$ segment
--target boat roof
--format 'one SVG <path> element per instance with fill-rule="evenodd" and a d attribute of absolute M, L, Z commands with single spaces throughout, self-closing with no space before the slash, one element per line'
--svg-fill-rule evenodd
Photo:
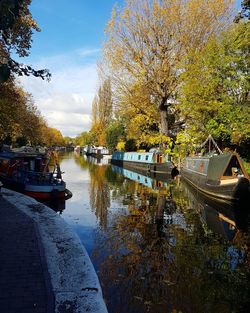
<path fill-rule="evenodd" d="M 121 151 L 114 151 L 114 153 L 121 154 L 127 154 L 142 155 L 149 155 L 160 154 L 164 154 L 163 152 L 159 151 L 151 151 L 151 150 L 148 152 L 143 152 L 131 151 L 127 152 Z"/>
<path fill-rule="evenodd" d="M 248 176 L 242 164 L 242 162 L 240 156 L 236 153 L 222 153 L 224 154 L 215 155 L 211 157 L 209 162 L 207 174 L 207 178 L 213 180 L 219 180 L 224 174 L 231 160 L 231 159 L 236 157 L 239 164 L 243 173 L 244 173 L 245 177 L 249 177 Z"/>
<path fill-rule="evenodd" d="M 45 157 L 46 155 L 45 153 L 41 153 L 37 152 L 38 153 L 32 152 L 23 152 L 5 151 L 1 151 L 0 154 L 0 159 L 11 159 L 24 158 L 32 158 Z"/>

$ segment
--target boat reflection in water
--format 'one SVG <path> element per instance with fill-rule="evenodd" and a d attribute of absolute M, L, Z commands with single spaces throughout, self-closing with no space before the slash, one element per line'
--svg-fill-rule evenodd
<path fill-rule="evenodd" d="M 145 175 L 145 172 L 140 170 L 134 171 L 127 169 L 123 167 L 112 165 L 112 169 L 113 171 L 122 175 L 125 177 L 137 182 L 141 184 L 154 190 L 158 188 L 167 187 L 168 183 L 172 181 L 173 179 L 171 175 L 159 175 L 156 173 L 150 174 L 152 173 L 148 173 L 148 175 Z"/>
<path fill-rule="evenodd" d="M 84 157 L 73 154 L 65 157 L 62 163 L 69 187 L 75 196 L 74 200 L 67 203 L 63 216 L 73 226 L 85 246 L 96 269 L 103 288 L 103 294 L 107 304 L 109 313 L 162 313 L 183 312 L 187 313 L 234 312 L 243 312 L 249 302 L 250 285 L 249 281 L 250 259 L 249 234 L 240 216 L 223 204 L 217 206 L 206 199 L 200 198 L 196 188 L 194 192 L 178 177 L 173 180 L 166 177 L 162 181 L 158 176 L 155 180 L 147 174 L 104 165 L 95 164 L 87 162 Z"/>
<path fill-rule="evenodd" d="M 164 236 L 164 225 L 175 224 L 182 228 L 186 228 L 185 221 L 182 214 L 176 212 L 176 207 L 175 203 L 172 199 L 171 190 L 171 182 L 174 180 L 170 174 L 164 176 L 164 180 L 162 179 L 162 175 L 159 176 L 155 173 L 153 173 L 154 179 L 149 176 L 145 176 L 145 172 L 137 170 L 137 172 L 126 169 L 123 167 L 112 165 L 112 169 L 113 171 L 122 175 L 126 178 L 140 184 L 140 185 L 148 188 L 147 192 L 152 192 L 155 196 L 157 206 L 156 207 L 155 215 L 151 223 L 156 224 L 158 236 L 160 237 Z M 144 195 L 147 198 L 146 192 Z M 161 180 L 157 177 L 159 177 L 163 180 Z M 147 202 L 150 203 L 149 199 Z M 147 174 L 150 175 L 150 173 Z"/>
<path fill-rule="evenodd" d="M 182 186 L 184 187 L 187 197 L 192 204 L 192 207 L 196 209 L 200 215 L 202 224 L 215 233 L 219 234 L 224 238 L 231 242 L 238 231 L 248 231 L 250 212 L 249 203 L 246 201 L 241 201 L 229 203 L 230 202 L 217 201 L 213 198 L 206 196 L 204 193 L 200 192 L 189 184 L 182 180 Z M 161 190 L 162 193 L 164 189 L 167 189 L 173 180 L 170 176 L 165 178 L 165 181 L 157 180 L 145 175 L 113 165 L 112 168 L 113 171 L 122 175 L 125 177 L 151 189 L 155 192 Z M 172 209 L 169 215 L 165 212 L 163 220 L 167 221 L 167 224 L 176 222 L 176 217 Z M 176 205 L 173 199 L 173 195 L 171 193 L 168 202 L 173 204 L 170 206 L 176 210 Z M 166 206 L 166 200 L 162 207 Z M 157 221 L 161 220 L 158 215 Z M 182 222 L 183 226 L 186 223 Z"/>
<path fill-rule="evenodd" d="M 99 180 L 103 182 L 102 189 L 110 195 L 110 204 L 104 204 L 108 212 L 101 214 L 100 206 L 103 202 L 103 198 L 99 201 L 93 201 L 92 209 L 99 218 L 100 227 L 95 231 L 93 248 L 91 256 L 98 271 L 98 275 L 102 284 L 107 287 L 103 291 L 110 313 L 122 312 L 150 313 L 183 312 L 237 312 L 248 303 L 249 281 L 247 274 L 249 267 L 249 243 L 245 245 L 243 233 L 239 226 L 240 217 L 234 214 L 236 209 L 212 202 L 204 198 L 200 198 L 196 189 L 191 190 L 188 185 L 178 179 L 161 181 L 153 179 L 140 173 L 112 166 L 113 176 L 109 173 L 110 167 L 105 168 L 102 181 L 100 174 L 100 167 L 95 166 Z M 91 196 L 101 196 L 100 183 L 90 183 L 98 192 L 91 188 Z"/>
<path fill-rule="evenodd" d="M 104 156 L 103 158 L 99 158 L 92 156 L 88 155 L 90 156 L 83 155 L 85 156 L 83 156 L 86 160 L 87 161 L 92 164 L 103 166 L 101 165 L 108 165 L 110 162 L 110 158 Z"/>
<path fill-rule="evenodd" d="M 198 210 L 201 215 L 202 221 L 206 223 L 209 228 L 216 233 L 220 233 L 221 235 L 231 241 L 238 230 L 243 231 L 248 231 L 250 219 L 250 210 L 249 203 L 245 201 L 241 201 L 228 203 L 227 201 L 223 202 L 219 201 L 215 201 L 214 199 L 207 196 L 196 189 L 184 181 L 182 181 L 182 185 L 185 186 L 185 191 L 187 195 L 191 202 L 193 202 L 193 207 L 199 208 Z"/>

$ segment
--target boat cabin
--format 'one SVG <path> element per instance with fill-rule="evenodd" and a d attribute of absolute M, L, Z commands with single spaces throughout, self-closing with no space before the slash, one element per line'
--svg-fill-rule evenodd
<path fill-rule="evenodd" d="M 16 180 L 23 180 L 28 177 L 31 177 L 31 173 L 42 175 L 40 174 L 46 175 L 48 171 L 48 165 L 46 156 L 41 154 L 17 153 L 9 152 L 5 152 L 0 154 L 0 177 L 4 177 L 9 178 Z"/>
<path fill-rule="evenodd" d="M 248 175 L 244 168 L 241 160 L 238 154 L 236 153 L 225 153 L 212 157 L 210 160 L 209 164 L 207 177 L 208 181 L 218 181 L 222 184 L 232 183 L 234 180 L 237 181 L 239 177 L 245 177 L 249 179 Z"/>
<path fill-rule="evenodd" d="M 194 174 L 198 174 L 207 177 L 207 182 L 219 182 L 222 184 L 232 183 L 232 182 L 240 177 L 244 177 L 248 178 L 248 175 L 243 167 L 241 159 L 237 153 L 224 153 L 219 155 L 213 155 L 209 157 L 187 157 L 184 162 L 184 166 L 189 172 L 193 172 Z"/>
<path fill-rule="evenodd" d="M 187 157 L 184 161 L 184 168 L 185 168 L 194 173 L 195 173 L 206 176 L 208 171 L 208 167 L 210 159 L 202 157 L 203 158 L 196 157 L 198 158 L 192 157 Z"/>
<path fill-rule="evenodd" d="M 157 152 L 158 153 L 152 152 L 127 152 L 115 151 L 112 156 L 113 161 L 114 160 L 121 161 L 133 162 L 146 163 L 151 163 L 155 164 L 156 163 L 158 164 L 163 163 L 168 161 L 168 155 L 163 154 L 165 153 Z"/>

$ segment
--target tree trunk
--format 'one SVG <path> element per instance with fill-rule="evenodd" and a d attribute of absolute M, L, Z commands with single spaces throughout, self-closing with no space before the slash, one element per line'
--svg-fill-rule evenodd
<path fill-rule="evenodd" d="M 168 136 L 169 129 L 168 128 L 168 114 L 166 106 L 163 111 L 161 108 L 160 113 L 160 133 L 164 135 Z"/>

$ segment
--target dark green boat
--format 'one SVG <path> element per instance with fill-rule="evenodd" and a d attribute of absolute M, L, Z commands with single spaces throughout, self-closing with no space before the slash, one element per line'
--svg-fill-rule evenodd
<path fill-rule="evenodd" d="M 211 197 L 227 201 L 231 201 L 243 199 L 250 202 L 249 177 L 242 163 L 240 156 L 236 153 L 221 153 L 219 154 L 212 154 L 209 156 L 200 156 L 188 157 L 184 159 L 181 169 L 181 176 L 187 181 L 198 189 Z"/>

